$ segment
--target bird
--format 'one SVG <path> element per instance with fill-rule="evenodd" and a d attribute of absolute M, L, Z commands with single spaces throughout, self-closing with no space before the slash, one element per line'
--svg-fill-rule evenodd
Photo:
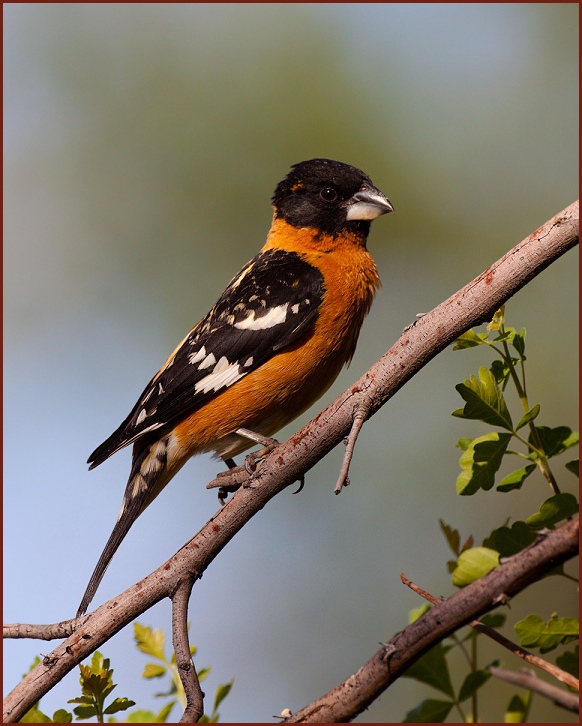
<path fill-rule="evenodd" d="M 131 468 L 119 517 L 94 570 L 76 615 L 85 615 L 112 558 L 136 519 L 192 456 L 211 452 L 232 468 L 233 457 L 270 437 L 305 411 L 329 389 L 343 367 L 351 362 L 364 318 L 369 311 L 380 282 L 377 268 L 366 246 L 371 220 L 394 210 L 392 204 L 364 172 L 348 164 L 324 158 L 314 158 L 294 164 L 272 194 L 273 217 L 266 241 L 260 252 L 236 274 L 210 311 L 184 338 L 147 385 L 126 419 L 91 455 L 87 462 L 92 470 L 121 449 L 133 444 Z"/>

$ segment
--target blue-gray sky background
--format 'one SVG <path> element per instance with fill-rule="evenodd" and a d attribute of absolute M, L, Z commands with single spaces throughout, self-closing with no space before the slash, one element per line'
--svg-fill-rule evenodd
<path fill-rule="evenodd" d="M 328 156 L 362 167 L 393 202 L 396 212 L 375 222 L 368 242 L 384 280 L 351 366 L 316 407 L 279 434 L 283 440 L 338 395 L 385 352 L 417 314 L 433 308 L 578 196 L 578 4 L 9 4 L 4 5 L 5 75 L 5 622 L 53 622 L 72 617 L 118 513 L 129 467 L 129 449 L 88 473 L 85 458 L 126 416 L 142 389 L 180 339 L 203 316 L 236 271 L 262 247 L 271 219 L 270 195 L 291 164 L 315 156 Z M 213 665 L 206 692 L 234 676 L 235 687 L 220 710 L 224 721 L 268 721 L 284 708 L 298 709 L 355 671 L 388 638 L 403 627 L 419 599 L 400 584 L 400 571 L 437 595 L 453 592 L 444 563 L 450 557 L 438 526 L 438 517 L 480 540 L 507 517 L 528 517 L 551 492 L 539 478 L 505 497 L 493 491 L 462 499 L 455 494 L 460 436 L 478 436 L 481 427 L 449 416 L 462 402 L 453 387 L 490 360 L 480 350 L 453 354 L 449 348 L 432 362 L 363 428 L 352 466 L 352 486 L 336 498 L 332 491 L 342 452 L 336 449 L 309 474 L 302 494 L 282 493 L 241 532 L 196 585 L 190 606 L 191 636 L 199 649 L 197 665 Z M 509 324 L 527 327 L 530 401 L 542 403 L 541 424 L 575 426 L 577 414 L 577 251 L 570 252 L 520 292 L 507 306 Z M 221 467 L 207 456 L 192 460 L 133 528 L 115 557 L 93 603 L 98 605 L 137 581 L 171 556 L 217 509 L 216 495 L 204 487 Z M 112 661 L 119 694 L 158 711 L 154 684 L 139 679 L 146 658 L 134 649 L 129 628 L 100 649 Z M 555 578 L 516 599 L 509 614 L 575 615 L 577 597 L 571 583 Z M 421 699 L 439 695 L 402 678 L 359 721 L 398 721 Z M 6 643 L 4 689 L 12 688 L 38 652 L 52 647 L 37 640 Z M 78 693 L 75 671 L 41 703 L 49 714 Z M 498 720 L 514 689 L 487 684 L 501 694 L 501 704 L 484 695 L 482 720 Z M 163 602 L 139 620 L 169 632 L 169 606 Z M 569 719 L 535 698 L 532 720 Z M 499 657 L 512 669 L 521 665 L 487 645 L 480 665 Z M 564 491 L 575 491 L 577 480 L 558 465 Z"/>

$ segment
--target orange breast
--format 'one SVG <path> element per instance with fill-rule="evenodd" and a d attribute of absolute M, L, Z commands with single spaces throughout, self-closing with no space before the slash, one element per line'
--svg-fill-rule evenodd
<path fill-rule="evenodd" d="M 170 469 L 179 468 L 188 457 L 203 451 L 215 451 L 223 457 L 236 455 L 253 445 L 246 440 L 230 437 L 228 441 L 219 440 L 242 427 L 270 436 L 302 413 L 327 391 L 344 365 L 351 361 L 363 320 L 370 308 L 379 280 L 376 267 L 361 238 L 347 235 L 337 238 L 291 227 L 281 220 L 275 220 L 264 249 L 277 247 L 296 252 L 323 273 L 326 289 L 315 325 L 300 339 L 275 355 L 259 368 L 238 381 L 205 404 L 175 428 L 170 443 L 168 465 Z"/>

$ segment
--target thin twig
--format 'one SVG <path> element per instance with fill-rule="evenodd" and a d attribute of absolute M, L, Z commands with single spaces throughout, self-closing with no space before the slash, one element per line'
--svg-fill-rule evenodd
<path fill-rule="evenodd" d="M 360 668 L 332 690 L 293 714 L 286 722 L 291 723 L 335 723 L 351 721 L 360 714 L 428 650 L 460 628 L 491 610 L 504 598 L 512 598 L 560 564 L 578 555 L 578 517 L 576 516 L 503 563 L 478 580 L 466 586 L 432 608 L 393 637 Z"/>
<path fill-rule="evenodd" d="M 535 655 L 516 644 L 492 628 L 477 620 L 473 620 L 467 624 L 469 625 L 498 643 L 529 663 L 543 670 L 568 686 L 579 691 L 579 680 L 569 673 L 540 657 Z M 408 579 L 405 575 L 401 574 L 400 577 L 403 583 L 426 600 L 436 605 L 444 601 L 443 600 L 433 596 Z"/>
<path fill-rule="evenodd" d="M 78 620 L 76 618 L 53 624 L 25 624 L 19 623 L 3 625 L 3 638 L 16 639 L 20 638 L 50 640 L 68 637 L 73 633 L 78 625 Z"/>
<path fill-rule="evenodd" d="M 530 690 L 543 696 L 551 700 L 556 705 L 570 711 L 577 713 L 579 712 L 579 700 L 577 696 L 556 686 L 547 683 L 539 678 L 532 672 L 522 668 L 518 673 L 493 666 L 489 666 L 488 669 L 493 676 L 499 679 L 520 687 Z"/>
<path fill-rule="evenodd" d="M 348 486 L 350 482 L 348 476 L 350 465 L 358 435 L 363 425 L 367 418 L 368 410 L 367 406 L 359 406 L 354 413 L 352 425 L 350 432 L 345 442 L 346 446 L 340 472 L 334 490 L 335 495 L 339 494 L 344 486 Z"/>
<path fill-rule="evenodd" d="M 204 712 L 203 698 L 204 697 L 190 651 L 187 620 L 189 599 L 194 579 L 190 578 L 181 584 L 172 597 L 172 638 L 178 672 L 186 695 L 186 706 L 180 723 L 197 723 Z"/>

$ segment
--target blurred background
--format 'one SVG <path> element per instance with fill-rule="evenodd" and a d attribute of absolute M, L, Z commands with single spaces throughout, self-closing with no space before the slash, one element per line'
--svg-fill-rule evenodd
<path fill-rule="evenodd" d="M 578 196 L 578 5 L 573 3 L 471 4 L 94 4 L 8 3 L 4 4 L 5 338 L 5 504 L 4 621 L 50 623 L 72 617 L 119 510 L 131 459 L 127 449 L 90 473 L 85 459 L 124 419 L 147 382 L 190 328 L 204 315 L 237 270 L 261 248 L 271 221 L 270 195 L 291 164 L 317 155 L 361 167 L 394 203 L 395 213 L 375 221 L 368 243 L 384 280 L 352 363 L 318 405 L 278 435 L 283 441 L 353 382 L 386 351 L 418 314 L 435 307 Z M 251 521 L 196 584 L 190 603 L 191 639 L 199 648 L 196 664 L 213 668 L 205 687 L 209 702 L 217 684 L 234 678 L 234 688 L 220 709 L 224 722 L 269 721 L 285 707 L 296 711 L 355 671 L 379 646 L 406 625 L 408 611 L 422 603 L 399 582 L 400 571 L 437 596 L 454 592 L 445 564 L 450 555 L 439 529 L 439 518 L 480 540 L 507 518 L 527 518 L 552 491 L 535 475 L 519 491 L 503 495 L 490 490 L 464 499 L 455 494 L 460 436 L 478 436 L 485 429 L 449 415 L 463 403 L 453 387 L 492 359 L 486 352 L 446 350 L 407 385 L 362 430 L 351 469 L 352 485 L 337 498 L 332 493 L 342 453 L 338 448 L 309 473 L 301 495 L 285 491 Z M 529 401 L 542 404 L 540 424 L 577 426 L 577 254 L 572 250 L 519 293 L 507 306 L 508 325 L 527 328 Z M 109 567 L 93 605 L 98 606 L 159 566 L 195 533 L 219 507 L 215 495 L 204 486 L 222 467 L 208 456 L 189 463 L 133 528 Z M 100 649 L 115 667 L 116 694 L 158 711 L 160 684 L 139 678 L 147 658 L 135 650 L 129 627 Z M 543 617 L 576 615 L 576 586 L 556 576 L 517 597 L 508 613 L 513 622 L 533 610 Z M 419 701 L 439 693 L 403 678 L 357 720 L 397 722 Z M 4 692 L 14 687 L 37 654 L 53 647 L 37 640 L 5 643 Z M 483 692 L 481 720 L 499 720 L 515 688 L 489 683 Z M 48 714 L 79 693 L 76 671 L 41 701 Z M 170 632 L 170 607 L 165 601 L 138 620 Z M 499 656 L 507 668 L 518 669 L 521 663 L 495 646 L 481 645 L 480 666 Z M 531 721 L 570 718 L 535 697 Z M 555 464 L 563 491 L 576 491 L 576 478 Z"/>

